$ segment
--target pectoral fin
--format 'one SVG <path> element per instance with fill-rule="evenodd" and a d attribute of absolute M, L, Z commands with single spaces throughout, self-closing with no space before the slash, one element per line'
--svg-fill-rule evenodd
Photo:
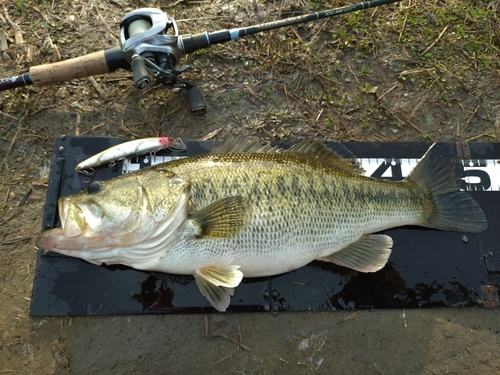
<path fill-rule="evenodd" d="M 365 235 L 355 242 L 347 246 L 341 250 L 333 254 L 326 257 L 318 258 L 316 260 L 335 263 L 335 264 L 353 269 L 360 272 L 375 272 L 384 267 L 391 253 L 391 249 L 393 244 L 392 238 L 386 235 L 379 235 L 371 234 L 369 235 Z"/>
<path fill-rule="evenodd" d="M 247 223 L 249 215 L 249 209 L 246 203 L 246 199 L 240 196 L 229 196 L 221 199 L 193 213 L 190 218 L 197 229 L 197 237 L 227 238 L 235 235 L 239 233 Z"/>
<path fill-rule="evenodd" d="M 238 270 L 239 266 L 229 265 L 228 266 L 216 267 L 209 267 L 197 270 L 195 272 L 194 276 L 197 284 L 201 292 L 209 301 L 215 309 L 222 312 L 226 310 L 230 303 L 230 298 L 234 293 L 234 288 L 239 285 L 243 277 L 243 273 Z"/>

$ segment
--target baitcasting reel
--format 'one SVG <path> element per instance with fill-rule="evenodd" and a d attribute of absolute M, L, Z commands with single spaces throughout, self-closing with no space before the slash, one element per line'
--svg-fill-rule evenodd
<path fill-rule="evenodd" d="M 187 89 L 190 108 L 193 113 L 200 114 L 205 112 L 206 106 L 201 96 L 200 90 L 189 82 L 179 79 L 178 76 L 187 70 L 190 66 L 182 66 L 176 70 L 175 66 L 185 52 L 184 42 L 179 34 L 177 25 L 173 17 L 158 9 L 150 8 L 143 8 L 130 12 L 120 20 L 120 44 L 126 59 L 130 64 L 134 77 L 134 87 L 140 89 L 161 84 L 169 86 L 180 87 Z M 202 39 L 201 45 L 196 48 L 187 48 L 194 50 L 209 46 L 208 41 L 204 44 Z M 173 28 L 173 34 L 168 32 Z M 188 39 L 195 37 L 188 36 Z"/>

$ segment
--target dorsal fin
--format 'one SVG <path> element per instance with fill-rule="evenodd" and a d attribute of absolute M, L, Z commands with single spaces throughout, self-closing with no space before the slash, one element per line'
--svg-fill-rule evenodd
<path fill-rule="evenodd" d="M 341 144 L 337 142 L 329 142 L 328 147 L 321 143 L 311 140 L 303 140 L 289 148 L 286 152 L 308 154 L 314 157 L 323 164 L 348 172 L 358 174 L 363 174 L 364 170 L 358 159 L 353 155 L 351 151 Z"/>
<path fill-rule="evenodd" d="M 214 146 L 210 152 L 212 154 L 237 153 L 263 153 L 272 152 L 276 153 L 281 152 L 306 154 L 314 158 L 319 162 L 327 166 L 339 169 L 348 172 L 358 174 L 363 174 L 364 170 L 355 156 L 345 147 L 339 143 L 335 142 L 330 142 L 328 147 L 321 143 L 310 140 L 303 140 L 296 144 L 285 150 L 278 146 L 273 146 L 269 144 L 262 146 L 259 140 L 240 136 L 228 136 L 219 146 Z"/>
<path fill-rule="evenodd" d="M 212 148 L 210 152 L 211 154 L 238 153 L 252 153 L 275 152 L 279 152 L 281 149 L 275 145 L 274 147 L 269 144 L 263 146 L 258 139 L 252 139 L 247 137 L 237 136 L 228 136 L 221 144 Z"/>

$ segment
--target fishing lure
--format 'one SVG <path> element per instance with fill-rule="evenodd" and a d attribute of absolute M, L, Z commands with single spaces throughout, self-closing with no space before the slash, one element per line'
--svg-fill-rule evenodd
<path fill-rule="evenodd" d="M 160 137 L 139 139 L 126 142 L 120 144 L 107 149 L 83 161 L 76 166 L 76 171 L 78 172 L 85 173 L 84 170 L 89 169 L 108 163 L 112 163 L 119 160 L 123 160 L 125 157 L 133 155 L 141 155 L 149 153 L 154 153 L 160 150 L 167 148 L 174 151 L 185 151 L 187 147 L 180 138 Z"/>

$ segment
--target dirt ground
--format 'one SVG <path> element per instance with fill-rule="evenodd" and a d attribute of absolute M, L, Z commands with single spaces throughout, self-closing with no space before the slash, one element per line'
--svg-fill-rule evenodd
<path fill-rule="evenodd" d="M 231 133 L 260 137 L 263 141 L 278 140 L 294 141 L 304 137 L 353 141 L 437 141 L 496 142 L 500 134 L 500 1 L 408 0 L 394 4 L 259 34 L 189 55 L 178 64 L 192 66 L 182 77 L 200 88 L 207 105 L 207 114 L 199 117 L 190 113 L 185 91 L 156 87 L 141 91 L 133 89 L 130 72 L 124 71 L 38 88 L 30 87 L 3 91 L 0 100 L 0 374 L 127 374 L 161 373 L 253 374 L 310 373 L 349 374 L 500 374 L 500 317 L 498 309 L 466 308 L 363 311 L 352 316 L 352 312 L 261 314 L 168 315 L 94 317 L 29 317 L 29 309 L 36 258 L 35 239 L 40 230 L 54 137 L 61 134 L 107 136 L 124 138 L 166 135 L 188 139 L 220 139 Z M 7 45 L 0 43 L 0 77 L 5 78 L 25 72 L 32 66 L 67 59 L 119 45 L 119 19 L 136 8 L 158 7 L 176 17 L 181 34 L 241 27 L 350 4 L 345 1 L 278 0 L 188 1 L 14 1 L 2 0 L 0 28 Z M 222 334 L 207 338 L 206 330 Z"/>

